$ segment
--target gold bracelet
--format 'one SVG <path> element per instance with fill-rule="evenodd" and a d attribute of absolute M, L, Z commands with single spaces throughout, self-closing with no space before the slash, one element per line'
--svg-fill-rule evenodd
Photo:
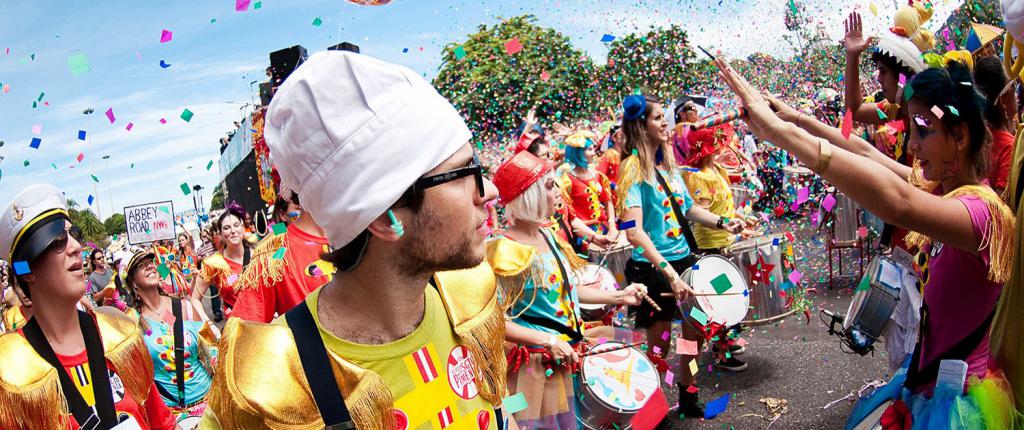
<path fill-rule="evenodd" d="M 832 155 L 832 151 L 831 144 L 823 139 L 819 139 L 819 156 L 815 168 L 815 172 L 820 175 L 827 169 L 831 161 Z"/>

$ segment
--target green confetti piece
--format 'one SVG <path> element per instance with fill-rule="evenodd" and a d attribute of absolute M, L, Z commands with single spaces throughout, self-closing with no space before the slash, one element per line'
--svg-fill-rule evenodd
<path fill-rule="evenodd" d="M 93 181 L 99 183 L 100 181 L 98 177 L 94 175 L 90 175 Z"/>
<path fill-rule="evenodd" d="M 905 100 L 909 100 L 913 97 L 914 91 L 912 85 L 907 84 L 904 88 L 904 92 Z"/>
<path fill-rule="evenodd" d="M 274 224 L 272 228 L 275 235 L 277 235 L 284 234 L 287 230 L 287 226 L 283 223 L 278 222 Z"/>
<path fill-rule="evenodd" d="M 636 250 L 637 253 L 642 255 L 644 251 L 644 248 L 640 247 L 637 247 Z"/>
<path fill-rule="evenodd" d="M 160 205 L 159 210 L 167 214 L 170 214 L 170 211 L 168 207 L 166 206 L 161 206 Z"/>
<path fill-rule="evenodd" d="M 866 276 L 862 278 L 855 291 L 856 292 L 866 291 L 870 290 L 870 283 L 869 278 Z"/>
<path fill-rule="evenodd" d="M 315 17 L 313 21 L 312 20 L 312 25 L 316 27 L 320 27 L 322 25 L 322 21 L 320 17 Z"/>
<path fill-rule="evenodd" d="M 184 120 L 186 122 L 190 122 L 194 115 L 193 112 L 186 108 L 187 109 L 184 109 L 180 116 L 180 118 Z"/>
<path fill-rule="evenodd" d="M 130 169 L 133 169 L 134 167 L 134 163 L 131 163 L 130 165 Z"/>
<path fill-rule="evenodd" d="M 947 105 L 947 107 L 953 115 L 959 116 L 959 112 L 958 111 L 955 107 L 951 105 Z"/>
<path fill-rule="evenodd" d="M 27 160 L 24 160 L 23 165 L 26 167 L 28 167 L 30 164 L 29 160 L 25 159 Z"/>
<path fill-rule="evenodd" d="M 519 392 L 514 395 L 505 398 L 502 402 L 502 407 L 505 413 L 511 415 L 527 409 L 528 405 L 523 392 Z"/>
<path fill-rule="evenodd" d="M 45 92 L 41 92 L 37 100 L 37 102 L 41 102 L 45 95 Z"/>
<path fill-rule="evenodd" d="M 84 53 L 79 52 L 72 55 L 68 58 L 68 65 L 72 74 L 76 76 L 80 76 L 90 71 L 91 67 Z"/>
<path fill-rule="evenodd" d="M 55 163 L 51 163 L 51 167 L 55 170 L 58 170 L 57 165 L 56 167 Z"/>
<path fill-rule="evenodd" d="M 708 321 L 708 316 L 700 309 L 694 306 L 690 311 L 690 317 L 702 325 L 706 325 Z"/>
<path fill-rule="evenodd" d="M 182 183 L 180 186 L 183 193 L 186 196 L 191 194 L 191 189 L 187 183 Z"/>
<path fill-rule="evenodd" d="M 262 5 L 262 1 L 258 1 L 253 4 L 253 8 L 254 10 L 261 9 Z"/>
<path fill-rule="evenodd" d="M 732 288 L 732 284 L 727 275 L 723 273 L 711 280 L 711 286 L 713 287 L 717 294 L 722 294 Z"/>
<path fill-rule="evenodd" d="M 876 112 L 879 118 L 879 119 L 884 120 L 888 119 L 886 114 L 880 109 L 876 108 Z"/>
<path fill-rule="evenodd" d="M 281 247 L 273 254 L 272 259 L 276 260 L 280 260 L 283 259 L 286 251 L 286 247 Z"/>
<path fill-rule="evenodd" d="M 210 21 L 211 25 L 212 24 L 216 23 L 216 18 L 211 18 Z"/>
<path fill-rule="evenodd" d="M 157 268 L 159 274 L 162 279 L 168 277 L 170 273 L 170 271 L 168 267 L 164 264 L 159 264 Z"/>
<path fill-rule="evenodd" d="M 464 58 L 467 54 L 463 46 L 458 46 L 454 49 L 454 53 L 456 60 L 460 60 Z"/>
<path fill-rule="evenodd" d="M 210 170 L 214 164 L 213 160 L 210 160 L 207 165 L 206 168 L 206 170 Z"/>

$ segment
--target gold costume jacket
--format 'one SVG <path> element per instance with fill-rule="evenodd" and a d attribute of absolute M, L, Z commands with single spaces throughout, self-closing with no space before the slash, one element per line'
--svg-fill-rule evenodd
<path fill-rule="evenodd" d="M 0 418 L 0 428 L 11 429 L 16 428 L 49 430 L 67 428 L 73 419 L 60 387 L 58 371 L 37 354 L 22 334 L 14 331 L 0 335 Z M 126 391 L 142 408 L 147 400 L 154 377 L 152 362 L 137 321 L 111 307 L 96 307 L 93 313 L 101 336 L 105 356 L 123 382 Z"/>
<path fill-rule="evenodd" d="M 291 331 L 287 325 L 246 322 L 233 317 L 228 321 L 219 345 L 218 367 L 207 402 L 223 429 L 323 429 L 324 425 L 305 377 Z M 448 316 L 461 344 L 468 348 L 476 361 L 477 380 L 481 396 L 497 408 L 506 394 L 506 362 L 503 357 L 504 320 L 497 306 L 494 277 L 489 265 L 482 264 L 474 269 L 436 273 L 435 280 Z M 375 373 L 357 366 L 328 350 L 334 375 L 357 429 L 389 430 L 394 427 L 393 396 L 381 377 Z"/>

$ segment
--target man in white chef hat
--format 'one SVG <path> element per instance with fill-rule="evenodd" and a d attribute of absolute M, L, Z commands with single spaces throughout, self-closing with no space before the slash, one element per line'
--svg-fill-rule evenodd
<path fill-rule="evenodd" d="M 330 51 L 314 54 L 287 79 L 276 94 L 267 112 L 265 135 L 284 185 L 302 195 L 302 205 L 322 226 L 333 250 L 323 258 L 338 269 L 333 281 L 309 294 L 306 300 L 270 325 L 229 320 L 222 339 L 219 363 L 202 428 L 316 427 L 374 429 L 417 428 L 424 424 L 462 428 L 498 429 L 506 424 L 499 407 L 506 393 L 502 342 L 505 321 L 497 305 L 493 275 L 484 262 L 487 212 L 484 205 L 496 197 L 496 189 L 485 177 L 469 142 L 472 136 L 458 112 L 431 85 L 409 69 L 350 52 Z"/>

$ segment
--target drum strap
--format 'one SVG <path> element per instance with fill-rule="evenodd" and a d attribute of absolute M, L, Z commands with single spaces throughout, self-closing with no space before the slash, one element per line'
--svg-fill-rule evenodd
<path fill-rule="evenodd" d="M 941 354 L 926 366 L 919 370 L 921 345 L 920 339 L 913 353 L 905 384 L 907 388 L 913 389 L 936 381 L 941 360 L 965 360 L 979 345 L 987 333 L 995 314 L 994 309 L 984 321 L 969 334 L 949 349 Z M 927 335 L 923 330 L 925 318 L 922 318 L 922 338 Z M 925 306 L 922 306 L 922 313 L 926 313 Z"/>
<path fill-rule="evenodd" d="M 308 306 L 306 301 L 303 301 L 285 314 L 285 319 L 294 337 L 299 357 L 307 382 L 310 387 L 314 401 L 327 429 L 354 429 L 355 425 L 345 404 L 343 396 L 336 382 L 330 363 L 330 359 L 319 330 Z"/>
<path fill-rule="evenodd" d="M 172 298 L 172 310 L 175 320 L 173 328 L 174 332 L 174 355 L 178 394 L 178 404 L 180 409 L 186 407 L 185 394 L 185 365 L 184 354 L 185 350 L 184 343 L 184 321 L 182 309 L 182 303 L 180 299 Z"/>
<path fill-rule="evenodd" d="M 657 180 L 664 190 L 667 198 L 683 232 L 691 253 L 697 253 L 699 249 L 694 235 L 680 207 L 674 198 L 674 193 L 665 179 L 657 169 L 654 169 Z"/>
<path fill-rule="evenodd" d="M 558 331 L 560 333 L 565 334 L 575 341 L 579 341 L 583 339 L 583 335 L 580 331 L 580 322 L 579 317 L 575 314 L 575 310 L 571 310 L 573 320 L 577 323 L 577 327 L 575 331 L 571 330 L 563 324 L 559 322 L 545 318 L 540 318 L 525 316 L 520 316 L 522 320 L 535 324 Z M 545 233 L 544 229 L 540 229 L 540 233 L 553 256 L 556 262 L 563 280 L 563 287 L 570 282 L 567 272 L 556 248 L 550 237 Z"/>
<path fill-rule="evenodd" d="M 117 425 L 117 421 L 113 396 L 106 360 L 98 329 L 92 317 L 84 312 L 78 310 L 77 315 L 85 344 L 90 371 L 90 378 L 96 406 L 90 407 L 59 360 L 35 318 L 30 319 L 23 330 L 26 339 L 35 351 L 56 370 L 63 395 L 75 420 L 83 430 L 111 429 Z"/>

